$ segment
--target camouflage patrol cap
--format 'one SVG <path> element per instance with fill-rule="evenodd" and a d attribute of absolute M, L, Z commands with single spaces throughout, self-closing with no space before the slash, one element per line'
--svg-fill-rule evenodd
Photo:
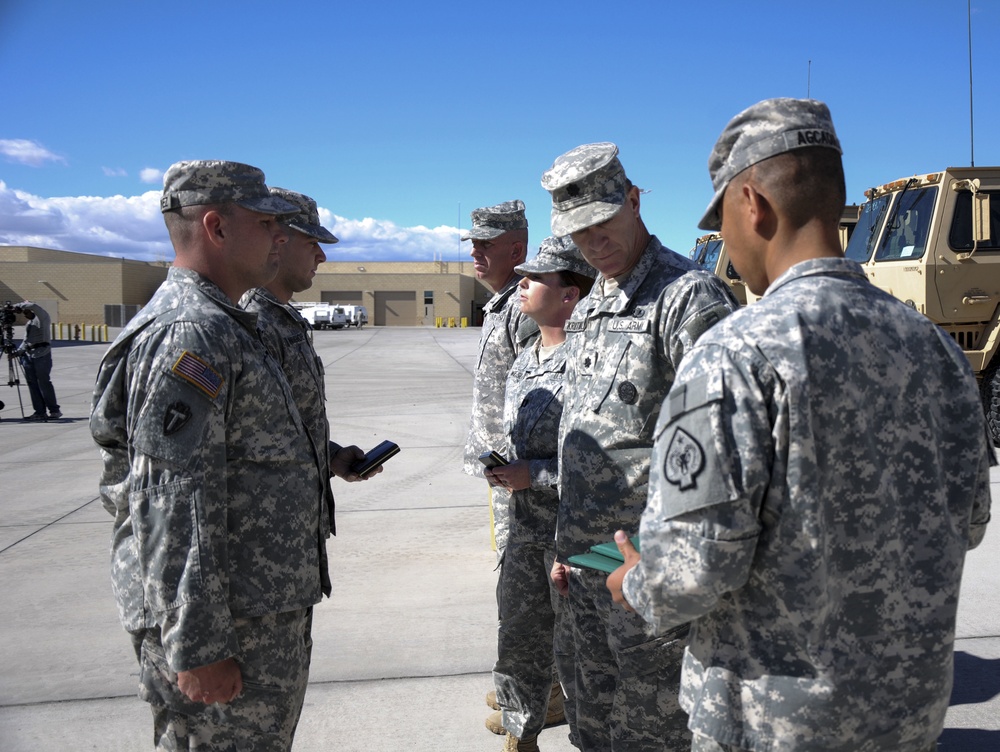
<path fill-rule="evenodd" d="M 537 254 L 534 258 L 515 267 L 515 272 L 522 275 L 530 273 L 540 274 L 567 271 L 578 273 L 592 279 L 596 278 L 597 271 L 585 261 L 579 249 L 569 236 L 559 237 L 551 236 L 542 241 Z"/>
<path fill-rule="evenodd" d="M 609 220 L 619 212 L 626 201 L 628 181 L 623 168 L 617 157 L 618 147 L 609 141 L 578 146 L 557 158 L 550 169 L 543 174 L 541 184 L 552 196 L 551 227 L 554 235 L 563 236 Z"/>
<path fill-rule="evenodd" d="M 160 208 L 163 213 L 192 205 L 235 203 L 251 211 L 274 215 L 297 213 L 299 208 L 277 196 L 272 196 L 266 186 L 263 172 L 256 167 L 236 162 L 213 160 L 184 161 L 173 164 L 164 175 L 164 187 L 160 202 Z"/>
<path fill-rule="evenodd" d="M 306 235 L 322 243 L 333 244 L 340 241 L 326 228 L 321 225 L 316 201 L 310 197 L 300 193 L 277 187 L 270 187 L 271 196 L 277 196 L 294 205 L 298 208 L 298 213 L 281 218 L 281 223 Z"/>
<path fill-rule="evenodd" d="M 715 193 L 699 225 L 702 230 L 721 230 L 721 220 L 718 210 L 727 186 L 736 175 L 759 162 L 795 149 L 810 147 L 827 147 L 842 152 L 827 105 L 820 101 L 808 99 L 777 98 L 762 101 L 746 109 L 731 120 L 717 141 L 710 156 L 708 165 Z"/>
<path fill-rule="evenodd" d="M 526 229 L 528 224 L 525 214 L 525 204 L 519 198 L 493 206 L 476 209 L 471 212 L 472 228 L 461 236 L 461 240 L 489 240 L 500 236 L 509 231 L 519 229 Z"/>

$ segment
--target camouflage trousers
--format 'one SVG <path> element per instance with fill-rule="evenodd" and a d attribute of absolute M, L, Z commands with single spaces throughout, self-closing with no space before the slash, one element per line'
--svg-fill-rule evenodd
<path fill-rule="evenodd" d="M 681 667 L 688 629 L 687 625 L 656 637 L 651 637 L 642 618 L 615 604 L 605 585 L 606 575 L 592 570 L 572 569 L 569 602 L 575 647 L 576 745 L 584 752 L 656 752 L 689 750 L 692 736 L 687 727 L 687 716 L 678 703 Z"/>
<path fill-rule="evenodd" d="M 243 690 L 231 703 L 206 705 L 189 700 L 177 687 L 177 675 L 168 666 L 161 646 L 159 630 L 148 630 L 133 637 L 140 660 L 140 697 L 150 703 L 153 715 L 155 750 L 168 752 L 289 752 L 304 701 L 312 643 L 311 636 L 312 608 L 235 621 L 240 654 L 236 657 L 242 674 Z"/>
<path fill-rule="evenodd" d="M 535 735 L 544 728 L 548 702 L 553 685 L 565 674 L 572 679 L 572 638 L 567 619 L 565 605 L 550 581 L 549 572 L 555 558 L 553 543 L 521 542 L 512 539 L 503 553 L 497 587 L 498 621 L 498 658 L 493 670 L 493 679 L 505 729 L 518 737 Z M 563 685 L 564 695 L 572 696 L 571 685 Z"/>
<path fill-rule="evenodd" d="M 501 486 L 489 486 L 489 490 L 491 509 L 491 518 L 494 549 L 497 553 L 497 560 L 500 561 L 504 550 L 508 543 L 510 532 L 510 519 L 511 491 Z"/>

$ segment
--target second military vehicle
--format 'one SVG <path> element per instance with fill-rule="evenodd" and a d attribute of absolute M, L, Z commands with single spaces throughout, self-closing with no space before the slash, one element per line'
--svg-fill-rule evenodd
<path fill-rule="evenodd" d="M 997 353 L 1000 342 L 1000 167 L 947 168 L 943 171 L 914 176 L 869 189 L 854 233 L 846 249 L 846 256 L 862 264 L 871 282 L 921 312 L 943 328 L 961 346 L 980 382 L 984 408 L 994 441 L 1000 444 L 1000 358 Z"/>

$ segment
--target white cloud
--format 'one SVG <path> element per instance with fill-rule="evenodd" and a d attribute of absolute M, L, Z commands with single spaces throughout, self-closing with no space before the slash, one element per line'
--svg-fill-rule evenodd
<path fill-rule="evenodd" d="M 140 180 L 145 183 L 150 184 L 157 184 L 162 183 L 163 171 L 156 168 L 144 168 L 139 173 Z"/>
<path fill-rule="evenodd" d="M 25 139 L 0 139 L 0 153 L 7 157 L 10 161 L 37 167 L 48 161 L 57 162 L 65 162 L 64 158 L 51 152 L 39 143 Z"/>
<path fill-rule="evenodd" d="M 116 168 L 102 167 L 102 170 L 105 176 L 112 177 L 124 177 L 128 174 L 126 170 L 122 168 Z"/>
<path fill-rule="evenodd" d="M 160 190 L 153 190 L 129 197 L 119 195 L 107 197 L 85 196 L 44 198 L 9 187 L 0 179 L 0 245 L 24 245 L 150 261 L 173 260 L 173 253 L 159 208 Z M 401 227 L 390 221 L 367 218 L 356 220 L 337 216 L 320 207 L 320 220 L 340 239 L 339 244 L 324 247 L 330 260 L 388 261 L 393 260 L 467 260 L 468 244 L 460 248 L 458 228 L 449 227 Z"/>
<path fill-rule="evenodd" d="M 24 245 L 150 261 L 172 259 L 173 253 L 159 209 L 159 191 L 151 191 L 135 197 L 66 197 L 44 198 L 11 188 L 0 180 L 0 245 Z"/>
<path fill-rule="evenodd" d="M 430 261 L 442 256 L 446 259 L 456 259 L 461 250 L 459 246 L 460 231 L 456 228 L 444 226 L 432 228 L 422 226 L 401 227 L 390 221 L 370 218 L 354 220 L 334 215 L 321 207 L 319 211 L 322 224 L 330 229 L 338 238 L 340 243 L 325 248 L 329 260 L 334 261 L 346 259 L 375 261 L 386 260 L 415 260 Z"/>

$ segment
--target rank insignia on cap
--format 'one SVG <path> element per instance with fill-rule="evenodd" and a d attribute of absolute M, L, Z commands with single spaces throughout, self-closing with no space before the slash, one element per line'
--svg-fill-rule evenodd
<path fill-rule="evenodd" d="M 664 462 L 664 475 L 670 483 L 678 486 L 682 490 L 695 487 L 695 478 L 703 470 L 705 462 L 704 452 L 697 440 L 681 428 L 677 428 L 668 446 L 666 458 Z"/>
<path fill-rule="evenodd" d="M 172 368 L 172 372 L 196 386 L 213 399 L 217 396 L 224 382 L 223 378 L 206 363 L 196 356 L 185 350 Z"/>
<path fill-rule="evenodd" d="M 173 434 L 180 430 L 190 420 L 192 413 L 191 409 L 186 403 L 180 402 L 173 402 L 166 410 L 164 415 L 163 424 L 164 435 L 168 436 Z"/>

